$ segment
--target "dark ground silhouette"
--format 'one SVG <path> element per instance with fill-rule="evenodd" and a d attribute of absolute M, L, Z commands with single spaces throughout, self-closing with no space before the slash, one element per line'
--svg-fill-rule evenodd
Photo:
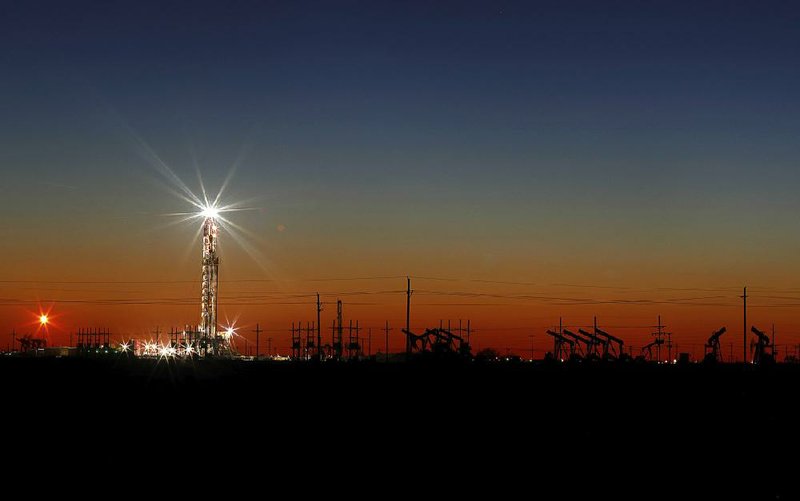
<path fill-rule="evenodd" d="M 800 367 L 787 364 L 769 367 L 716 366 L 658 366 L 632 363 L 584 366 L 514 364 L 305 364 L 225 361 L 163 362 L 117 359 L 0 359 L 0 365 L 5 397 L 5 429 L 21 430 L 29 446 L 22 445 L 19 455 L 58 445 L 62 453 L 74 447 L 108 448 L 116 455 L 135 457 L 143 447 L 156 462 L 198 460 L 197 454 L 243 461 L 251 466 L 283 458 L 285 467 L 306 478 L 305 483 L 317 482 L 320 468 L 328 474 L 339 469 L 354 482 L 371 479 L 412 487 L 422 478 L 453 488 L 482 484 L 510 492 L 540 492 L 544 485 L 568 498 L 579 492 L 640 494 L 640 500 L 678 494 L 704 498 L 774 499 L 776 494 L 793 492 L 800 412 L 796 404 Z"/>

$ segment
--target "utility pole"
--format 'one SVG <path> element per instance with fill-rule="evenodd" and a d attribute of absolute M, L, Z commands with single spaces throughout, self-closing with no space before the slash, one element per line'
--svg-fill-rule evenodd
<path fill-rule="evenodd" d="M 12 352 L 16 350 L 16 333 L 15 329 L 12 329 L 11 339 L 12 337 L 11 350 Z"/>
<path fill-rule="evenodd" d="M 255 356 L 256 360 L 258 359 L 260 352 L 259 348 L 260 346 L 260 333 L 264 331 L 260 329 L 260 324 L 257 323 L 256 329 L 252 332 L 256 332 L 256 352 Z"/>
<path fill-rule="evenodd" d="M 413 292 L 411 289 L 410 281 L 410 277 L 407 277 L 407 298 L 406 321 L 406 331 L 410 333 L 410 299 Z M 406 334 L 406 355 L 408 359 L 410 356 L 411 348 L 410 339 L 410 335 Z"/>
<path fill-rule="evenodd" d="M 344 348 L 343 337 L 343 306 L 342 301 L 337 299 L 337 318 L 333 332 L 332 346 L 334 353 L 334 359 L 339 362 Z M 350 320 L 350 329 L 348 341 L 349 343 L 349 338 L 352 337 L 352 320 Z"/>
<path fill-rule="evenodd" d="M 661 318 L 659 314 L 658 319 L 658 340 L 662 340 L 661 336 L 662 336 L 661 332 L 662 332 Z M 657 346 L 658 358 L 658 363 L 662 362 L 661 361 L 661 356 L 660 354 L 661 346 L 660 342 Z"/>
<path fill-rule="evenodd" d="M 596 336 L 597 336 L 597 329 L 598 331 L 597 323 L 597 319 L 596 314 L 593 318 L 593 329 L 592 333 Z M 607 353 L 607 343 L 606 346 L 605 350 Z"/>
<path fill-rule="evenodd" d="M 772 341 L 771 339 L 772 346 L 773 358 L 777 363 L 777 357 L 775 353 L 775 346 L 776 348 L 775 341 L 775 326 L 773 322 L 772 327 Z"/>
<path fill-rule="evenodd" d="M 351 341 L 353 338 L 353 333 L 352 335 L 353 328 L 353 324 L 352 319 L 349 320 L 348 341 L 348 360 L 350 357 L 350 347 Z M 358 336 L 358 330 L 356 330 L 356 339 Z M 341 304 L 340 300 L 338 304 Z M 341 311 L 341 309 L 338 310 Z"/>
<path fill-rule="evenodd" d="M 662 363 L 661 356 L 661 345 L 663 342 L 663 336 L 668 333 L 664 332 L 664 326 L 661 322 L 661 317 L 659 314 L 658 319 L 658 325 L 656 326 L 657 330 L 656 332 L 652 334 L 656 340 L 656 351 L 657 363 Z M 670 353 L 671 355 L 671 343 L 669 343 Z"/>
<path fill-rule="evenodd" d="M 390 329 L 388 319 L 385 324 L 384 333 L 385 331 L 385 355 L 386 361 L 388 364 L 389 358 L 389 333 Z"/>
<path fill-rule="evenodd" d="M 371 328 L 372 327 L 368 328 L 368 357 L 371 357 Z"/>
<path fill-rule="evenodd" d="M 743 299 L 743 363 L 747 364 L 746 363 L 747 357 L 747 287 L 744 288 L 743 296 L 739 296 Z"/>
<path fill-rule="evenodd" d="M 268 337 L 268 356 L 271 357 L 272 353 L 271 349 L 272 337 Z"/>
<path fill-rule="evenodd" d="M 730 363 L 734 363 L 733 351 L 734 347 L 734 343 L 730 342 L 732 343 L 729 343 L 730 349 L 730 353 L 729 357 Z"/>
<path fill-rule="evenodd" d="M 160 338 L 160 327 L 157 326 L 156 330 L 152 332 L 156 337 L 156 344 L 159 344 Z"/>
<path fill-rule="evenodd" d="M 321 315 L 322 307 L 320 301 L 320 295 L 321 294 L 317 293 L 317 300 L 316 304 L 317 312 L 317 355 L 318 361 L 322 361 L 322 356 L 321 333 Z"/>
<path fill-rule="evenodd" d="M 673 359 L 672 352 L 672 348 L 671 333 L 667 333 L 668 341 L 667 340 L 668 352 L 668 363 L 672 363 Z"/>

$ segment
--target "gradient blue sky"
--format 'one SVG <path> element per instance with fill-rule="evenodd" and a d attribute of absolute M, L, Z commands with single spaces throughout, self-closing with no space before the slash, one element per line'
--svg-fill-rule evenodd
<path fill-rule="evenodd" d="M 219 187 L 233 162 L 240 160 L 227 198 L 248 200 L 261 210 L 239 215 L 236 221 L 255 235 L 247 246 L 256 259 L 238 259 L 238 250 L 229 249 L 227 276 L 281 278 L 412 274 L 633 286 L 732 287 L 754 282 L 765 287 L 791 287 L 797 272 L 800 97 L 800 6 L 789 2 L 4 2 L 0 7 L 0 145 L 2 226 L 9 237 L 0 244 L 2 276 L 17 280 L 194 278 L 197 264 L 189 241 L 196 228 L 163 229 L 164 213 L 189 209 L 165 190 L 145 143 L 196 190 L 194 158 L 212 191 Z M 537 315 L 557 319 L 558 311 L 538 311 Z"/>

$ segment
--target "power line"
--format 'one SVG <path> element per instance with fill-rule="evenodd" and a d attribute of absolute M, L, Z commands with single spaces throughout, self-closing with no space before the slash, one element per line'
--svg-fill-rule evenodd
<path fill-rule="evenodd" d="M 5 283 L 14 284 L 18 283 L 33 284 L 178 284 L 182 283 L 195 284 L 196 280 L 164 280 L 142 281 L 94 281 L 72 280 L 0 280 L 0 283 Z M 315 278 L 302 278 L 282 280 L 276 279 L 232 279 L 224 280 L 224 283 L 246 283 L 250 282 L 254 283 L 279 282 L 310 282 L 361 281 L 406 278 L 403 274 L 402 276 L 383 276 L 361 277 L 337 277 Z"/>

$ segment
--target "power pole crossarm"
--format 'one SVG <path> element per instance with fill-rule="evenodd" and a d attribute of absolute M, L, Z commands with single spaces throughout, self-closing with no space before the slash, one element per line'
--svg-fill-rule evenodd
<path fill-rule="evenodd" d="M 256 328 L 253 332 L 256 333 L 256 349 L 255 358 L 257 361 L 260 354 L 259 346 L 260 348 L 260 333 L 264 331 L 260 328 L 260 324 L 257 323 Z"/>
<path fill-rule="evenodd" d="M 746 363 L 747 359 L 747 322 L 747 287 L 744 287 L 743 294 L 744 295 L 740 296 L 743 300 L 743 363 L 747 364 Z"/>
<path fill-rule="evenodd" d="M 317 357 L 319 361 L 322 361 L 322 354 L 321 331 L 321 314 L 322 308 L 320 300 L 320 295 L 321 294 L 317 293 L 316 301 L 317 317 Z"/>
<path fill-rule="evenodd" d="M 410 277 L 407 277 L 407 297 L 406 320 L 406 332 L 410 332 L 410 299 L 412 294 Z M 410 336 L 406 336 L 406 358 L 410 357 L 411 349 L 411 345 Z"/>
<path fill-rule="evenodd" d="M 390 361 L 389 360 L 389 331 L 391 330 L 389 326 L 389 322 L 387 321 L 386 321 L 384 330 L 385 334 L 385 354 L 386 362 Z"/>

